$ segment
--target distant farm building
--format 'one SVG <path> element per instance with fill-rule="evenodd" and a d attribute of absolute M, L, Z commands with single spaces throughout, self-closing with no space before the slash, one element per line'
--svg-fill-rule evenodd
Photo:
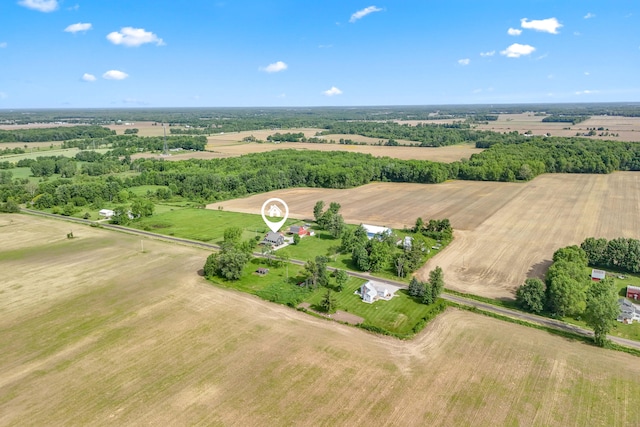
<path fill-rule="evenodd" d="M 294 225 L 289 228 L 289 233 L 292 234 L 296 234 L 302 237 L 310 234 L 310 230 L 303 226 Z"/>
<path fill-rule="evenodd" d="M 368 239 L 372 239 L 376 236 L 383 236 L 391 234 L 391 230 L 390 228 L 371 225 L 365 224 L 360 225 L 365 229 Z"/>
<path fill-rule="evenodd" d="M 619 316 L 617 317 L 617 321 L 626 324 L 630 324 L 634 322 L 640 322 L 640 307 L 627 300 L 621 297 L 618 301 L 620 312 Z"/>
<path fill-rule="evenodd" d="M 594 269 L 592 269 L 591 276 L 591 280 L 595 281 L 599 281 L 604 279 L 606 275 L 606 272 L 602 270 Z"/>
<path fill-rule="evenodd" d="M 636 300 L 640 299 L 640 287 L 632 286 L 627 286 L 626 297 L 630 299 Z"/>
<path fill-rule="evenodd" d="M 272 231 L 269 231 L 265 237 L 262 243 L 274 246 L 280 246 L 284 244 L 284 236 L 280 233 L 276 233 Z"/>
<path fill-rule="evenodd" d="M 106 218 L 107 219 L 109 219 L 115 215 L 114 211 L 109 209 L 102 209 L 99 211 L 99 215 Z"/>

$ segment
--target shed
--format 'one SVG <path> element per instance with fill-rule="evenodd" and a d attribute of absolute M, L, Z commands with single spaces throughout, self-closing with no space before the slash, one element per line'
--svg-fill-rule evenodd
<path fill-rule="evenodd" d="M 592 269 L 591 276 L 591 280 L 595 281 L 599 281 L 604 279 L 606 275 L 606 272 L 602 270 L 594 269 Z"/>
<path fill-rule="evenodd" d="M 104 217 L 108 219 L 114 216 L 114 211 L 109 209 L 102 209 L 99 211 L 99 215 Z"/>
<path fill-rule="evenodd" d="M 261 275 L 266 275 L 269 271 L 269 269 L 267 268 L 261 267 L 257 269 L 256 272 Z"/>
<path fill-rule="evenodd" d="M 368 239 L 372 239 L 376 236 L 383 236 L 391 234 L 391 230 L 390 228 L 372 225 L 366 224 L 361 224 L 361 226 L 365 229 Z"/>
<path fill-rule="evenodd" d="M 632 286 L 627 286 L 626 297 L 630 299 L 636 300 L 640 299 L 640 287 Z"/>

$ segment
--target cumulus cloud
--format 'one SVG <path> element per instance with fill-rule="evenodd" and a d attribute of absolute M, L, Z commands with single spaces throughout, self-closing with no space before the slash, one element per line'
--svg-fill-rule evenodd
<path fill-rule="evenodd" d="M 110 70 L 106 72 L 101 76 L 105 79 L 112 80 L 122 80 L 127 78 L 128 74 L 124 72 L 117 70 Z"/>
<path fill-rule="evenodd" d="M 456 62 L 459 62 L 457 63 L 464 66 L 469 65 L 470 61 L 470 59 L 468 58 L 463 58 L 465 59 L 460 59 Z"/>
<path fill-rule="evenodd" d="M 595 17 L 596 15 L 589 12 L 590 13 L 587 13 L 584 17 L 584 19 L 590 19 Z"/>
<path fill-rule="evenodd" d="M 154 43 L 158 46 L 162 46 L 165 44 L 162 39 L 155 34 L 141 28 L 123 27 L 119 32 L 115 31 L 108 34 L 106 38 L 114 44 L 119 45 L 123 45 L 129 47 L 136 47 L 148 43 Z"/>
<path fill-rule="evenodd" d="M 88 82 L 92 82 L 96 81 L 96 77 L 93 75 L 88 73 L 84 73 L 82 77 L 82 80 Z"/>
<path fill-rule="evenodd" d="M 0 42 L 0 48 L 5 48 L 9 45 L 8 44 L 7 42 Z"/>
<path fill-rule="evenodd" d="M 375 6 L 370 6 L 356 12 L 351 15 L 349 22 L 353 23 L 362 18 L 372 13 L 381 11 L 384 10 Z"/>
<path fill-rule="evenodd" d="M 65 28 L 64 31 L 67 32 L 74 33 L 74 34 L 78 32 L 85 32 L 93 28 L 91 23 L 75 23 L 77 24 L 72 24 Z"/>
<path fill-rule="evenodd" d="M 535 51 L 535 47 L 529 45 L 525 45 L 517 43 L 514 43 L 508 47 L 504 50 L 499 53 L 510 58 L 517 58 L 521 56 L 528 55 Z"/>
<path fill-rule="evenodd" d="M 485 57 L 490 57 L 495 55 L 495 50 L 491 50 L 493 51 L 482 52 L 481 51 L 480 56 Z"/>
<path fill-rule="evenodd" d="M 288 67 L 288 65 L 282 61 L 278 61 L 270 64 L 265 67 L 260 67 L 259 70 L 262 71 L 269 73 L 274 73 L 286 70 Z"/>
<path fill-rule="evenodd" d="M 20 5 L 28 8 L 34 10 L 47 13 L 52 12 L 58 9 L 58 0 L 21 0 L 17 3 Z"/>
<path fill-rule="evenodd" d="M 585 90 L 581 91 L 577 91 L 576 90 L 575 95 L 585 95 L 597 93 L 597 91 L 591 90 Z"/>
<path fill-rule="evenodd" d="M 509 35 L 514 36 L 519 36 L 522 32 L 522 30 L 513 28 L 509 28 L 507 32 Z"/>
<path fill-rule="evenodd" d="M 557 30 L 563 26 L 563 25 L 558 22 L 558 20 L 554 17 L 541 20 L 533 20 L 529 21 L 526 17 L 521 19 L 521 27 L 526 29 L 530 29 L 541 32 L 545 32 L 553 34 L 558 34 Z"/>
<path fill-rule="evenodd" d="M 338 88 L 334 86 L 331 87 L 331 88 L 323 92 L 325 94 L 323 95 L 330 96 L 341 95 L 343 92 Z"/>

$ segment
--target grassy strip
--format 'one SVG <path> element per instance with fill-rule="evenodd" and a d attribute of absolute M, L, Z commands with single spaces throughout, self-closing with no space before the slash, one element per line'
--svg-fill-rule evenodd
<path fill-rule="evenodd" d="M 472 294 L 465 293 L 453 290 L 445 289 L 444 292 L 469 299 L 478 301 L 501 307 L 520 311 L 525 312 L 516 304 L 515 300 L 503 300 L 493 299 Z"/>
<path fill-rule="evenodd" d="M 500 320 L 528 327 L 545 331 L 549 333 L 569 339 L 582 342 L 592 346 L 596 347 L 592 338 L 587 336 L 571 332 L 557 329 L 551 327 L 529 322 L 522 320 L 483 310 L 476 307 L 463 305 L 449 301 L 448 305 L 475 313 L 480 314 Z M 624 352 L 640 358 L 640 349 L 631 348 L 609 341 L 608 342 L 606 348 L 611 350 Z"/>

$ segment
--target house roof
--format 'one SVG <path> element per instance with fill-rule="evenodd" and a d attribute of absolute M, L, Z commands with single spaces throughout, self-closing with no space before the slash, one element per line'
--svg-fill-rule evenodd
<path fill-rule="evenodd" d="M 640 287 L 633 286 L 629 285 L 628 287 L 627 285 L 627 292 L 632 291 L 632 292 L 636 292 L 640 293 Z"/>
<path fill-rule="evenodd" d="M 366 224 L 362 224 L 362 227 L 366 230 L 367 234 L 381 234 L 390 233 L 391 231 L 389 228 L 385 227 L 378 226 Z"/>
<path fill-rule="evenodd" d="M 602 270 L 594 269 L 592 269 L 591 277 L 593 278 L 604 279 L 606 274 L 606 272 Z"/>
<path fill-rule="evenodd" d="M 266 235 L 264 239 L 265 240 L 272 241 L 276 241 L 281 238 L 283 238 L 283 237 L 280 233 L 276 233 L 272 231 L 269 231 Z"/>

